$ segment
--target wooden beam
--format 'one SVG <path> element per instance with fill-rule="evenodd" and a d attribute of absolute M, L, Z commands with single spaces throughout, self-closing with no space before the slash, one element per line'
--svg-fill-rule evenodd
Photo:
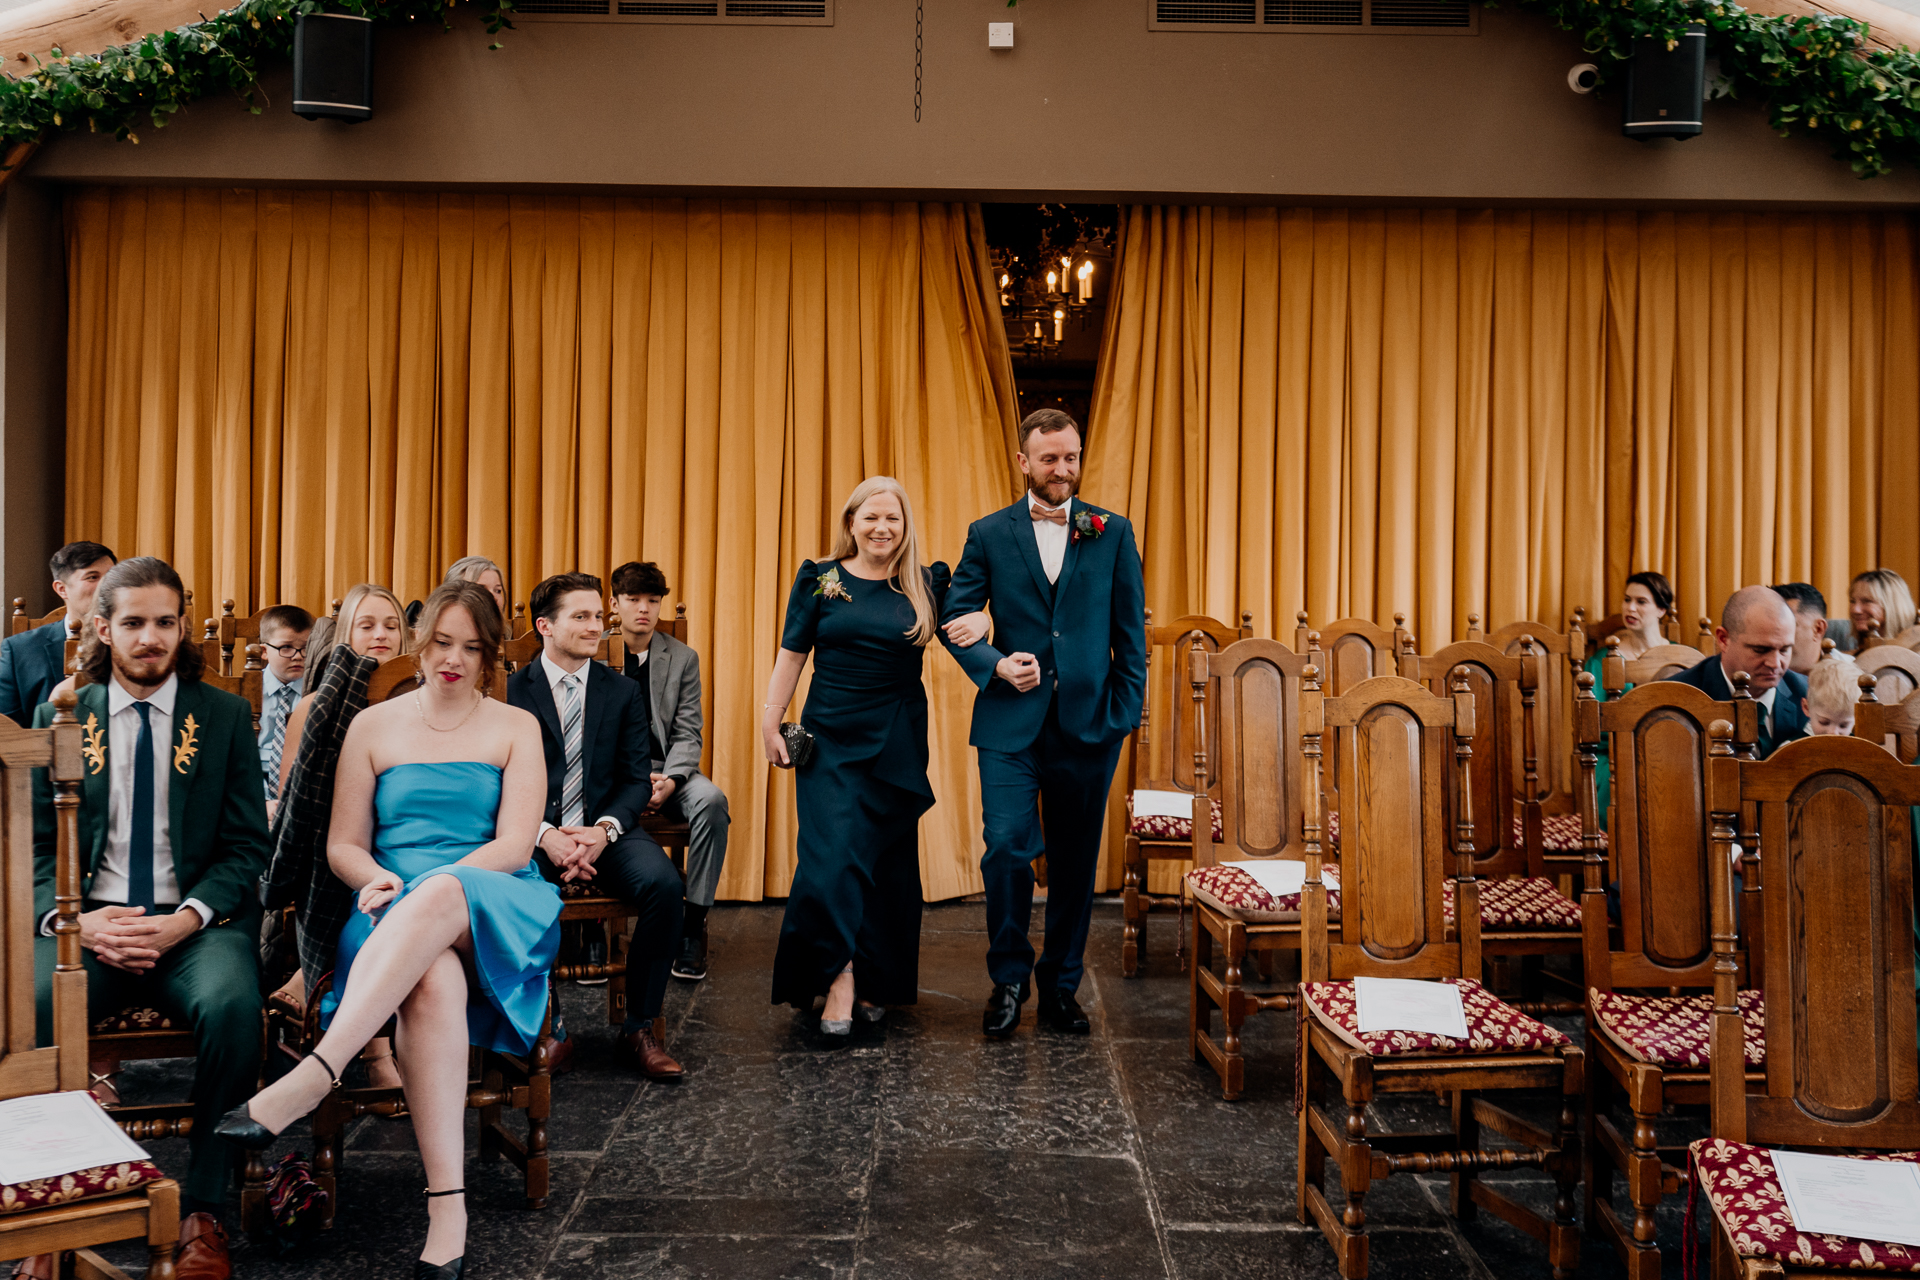
<path fill-rule="evenodd" d="M 44 62 L 56 46 L 66 55 L 91 54 L 139 39 L 143 35 L 199 21 L 202 12 L 215 13 L 221 6 L 213 0 L 38 0 L 0 14 L 0 55 L 5 72 L 18 76 L 32 69 L 36 58 Z"/>
<path fill-rule="evenodd" d="M 1890 49 L 1902 47 L 1920 52 L 1920 17 L 1876 0 L 1834 0 L 1828 3 L 1819 3 L 1814 0 L 1744 0 L 1745 7 L 1757 14 L 1792 17 L 1828 15 L 1852 18 L 1867 23 L 1870 29 L 1866 43 Z"/>

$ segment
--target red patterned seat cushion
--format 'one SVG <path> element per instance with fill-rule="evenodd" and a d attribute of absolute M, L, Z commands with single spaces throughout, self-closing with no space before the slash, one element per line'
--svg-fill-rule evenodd
<path fill-rule="evenodd" d="M 1920 1249 L 1904 1245 L 1861 1240 L 1850 1237 L 1804 1234 L 1795 1228 L 1769 1149 L 1714 1137 L 1693 1142 L 1689 1149 L 1694 1175 L 1738 1256 L 1771 1259 L 1785 1265 L 1820 1269 L 1920 1272 Z M 1920 1152 L 1879 1152 L 1859 1158 L 1920 1164 Z"/>
<path fill-rule="evenodd" d="M 1590 989 L 1589 1001 L 1595 1024 L 1621 1047 L 1638 1060 L 1672 1068 L 1706 1068 L 1710 1061 L 1710 1039 L 1713 997 L 1707 994 L 1674 997 L 1644 996 Z M 1756 989 L 1737 992 L 1737 1002 L 1743 1017 L 1745 1058 L 1748 1068 L 1760 1068 L 1765 1062 L 1764 995 Z"/>
<path fill-rule="evenodd" d="M 0 1185 L 0 1215 L 20 1213 L 81 1200 L 126 1193 L 163 1178 L 164 1174 L 151 1161 L 139 1160 L 87 1169 L 57 1177 Z"/>
<path fill-rule="evenodd" d="M 1580 910 L 1576 903 L 1562 894 L 1553 880 L 1542 878 L 1479 880 L 1478 889 L 1482 927 L 1488 929 L 1545 929 L 1578 930 L 1581 926 Z M 1455 915 L 1455 881 L 1449 878 L 1443 885 L 1443 912 L 1445 920 L 1451 925 Z"/>
<path fill-rule="evenodd" d="M 1579 815 L 1555 815 L 1543 817 L 1542 849 L 1549 852 L 1578 852 L 1584 849 Z M 1330 811 L 1325 818 L 1325 839 L 1329 848 L 1337 848 L 1339 841 L 1339 813 Z M 1513 822 L 1511 845 L 1516 849 L 1524 846 L 1524 815 L 1516 815 Z M 1602 831 L 1599 835 L 1601 848 L 1607 847 L 1607 835 Z"/>
<path fill-rule="evenodd" d="M 1242 868 L 1230 865 L 1191 869 L 1185 876 L 1186 885 L 1194 897 L 1227 915 L 1251 923 L 1290 923 L 1299 921 L 1302 907 L 1303 892 L 1276 896 L 1263 887 Z M 1329 886 L 1327 897 L 1330 918 L 1338 918 L 1340 906 L 1339 889 Z M 1330 884 L 1337 884 L 1329 869 Z"/>
<path fill-rule="evenodd" d="M 1442 980 L 1460 987 L 1469 1035 L 1464 1042 L 1439 1035 L 1399 1031 L 1360 1033 L 1352 981 L 1301 984 L 1300 991 L 1308 1012 L 1344 1041 L 1376 1057 L 1403 1056 L 1441 1056 L 1491 1052 L 1530 1053 L 1549 1052 L 1570 1046 L 1573 1041 L 1557 1030 L 1515 1010 L 1484 990 L 1478 980 L 1449 978 Z"/>
<path fill-rule="evenodd" d="M 173 1030 L 175 1026 L 167 1015 L 151 1007 L 129 1006 L 114 1013 L 98 1019 L 92 1027 L 93 1033 L 102 1035 Z"/>
<path fill-rule="evenodd" d="M 1129 818 L 1128 833 L 1140 839 L 1161 842 L 1191 843 L 1192 838 L 1192 819 L 1159 816 L 1133 817 L 1134 793 L 1128 792 L 1127 803 Z M 1212 839 L 1216 844 L 1224 841 L 1221 806 L 1217 800 L 1211 804 Z"/>

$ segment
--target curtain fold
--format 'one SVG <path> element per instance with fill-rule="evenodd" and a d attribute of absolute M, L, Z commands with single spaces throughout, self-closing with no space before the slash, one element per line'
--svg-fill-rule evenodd
<path fill-rule="evenodd" d="M 954 561 L 969 523 L 1018 492 L 1010 454 L 1018 406 L 976 205 L 669 200 L 348 192 L 112 188 L 76 191 L 66 203 L 70 292 L 68 468 L 67 534 L 174 561 L 205 616 L 231 597 L 241 613 L 281 600 L 323 611 L 355 581 L 386 582 L 404 599 L 423 597 L 461 554 L 499 560 L 518 600 L 543 576 L 575 568 L 603 576 L 628 558 L 657 561 L 685 607 L 705 678 L 708 770 L 731 800 L 735 823 L 720 895 L 735 900 L 785 894 L 793 873 L 792 778 L 765 765 L 757 726 L 788 587 L 799 562 L 828 548 L 844 497 L 867 474 L 895 474 L 915 499 L 925 556 Z M 973 689 L 937 645 L 927 657 L 935 808 L 923 822 L 922 884 L 930 901 L 978 891 L 978 788 L 966 731 Z"/>
<path fill-rule="evenodd" d="M 1469 613 L 1492 625 L 1533 618 L 1563 629 L 1576 606 L 1594 617 L 1614 613 L 1626 574 L 1656 568 L 1674 581 L 1686 636 L 1740 584 L 1811 580 L 1841 613 L 1852 573 L 1883 564 L 1920 583 L 1920 288 L 1910 215 L 1227 208 L 1138 206 L 1126 209 L 1089 430 L 1085 494 L 1136 521 L 1154 616 L 1253 614 L 1256 633 L 1290 641 L 1296 610 L 1316 620 L 1404 613 L 1424 652 L 1464 634 Z M 1170 892 L 1179 868 L 1158 864 L 1151 887 Z M 1120 883 L 1113 836 L 1105 885 Z"/>

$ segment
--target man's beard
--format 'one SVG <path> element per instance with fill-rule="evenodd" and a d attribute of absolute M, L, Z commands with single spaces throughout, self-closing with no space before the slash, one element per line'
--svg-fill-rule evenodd
<path fill-rule="evenodd" d="M 114 671 L 125 682 L 138 688 L 155 689 L 176 671 L 180 648 L 176 645 L 173 649 L 162 654 L 150 652 L 136 656 L 125 653 L 117 647 L 111 650 L 111 660 Z"/>
<path fill-rule="evenodd" d="M 1059 506 L 1063 502 L 1077 495 L 1081 480 L 1081 475 L 1077 473 L 1070 478 L 1063 481 L 1059 479 L 1043 483 L 1036 476 L 1029 474 L 1025 477 L 1028 491 L 1036 497 L 1050 506 Z M 1049 497 L 1045 490 L 1050 484 L 1067 484 L 1067 493 L 1057 500 Z"/>

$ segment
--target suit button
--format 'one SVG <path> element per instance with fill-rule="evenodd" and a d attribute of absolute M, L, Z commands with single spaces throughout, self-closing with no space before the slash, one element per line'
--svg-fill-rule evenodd
<path fill-rule="evenodd" d="M 1060 638 L 1060 632 L 1056 631 L 1052 633 L 1054 638 Z"/>

